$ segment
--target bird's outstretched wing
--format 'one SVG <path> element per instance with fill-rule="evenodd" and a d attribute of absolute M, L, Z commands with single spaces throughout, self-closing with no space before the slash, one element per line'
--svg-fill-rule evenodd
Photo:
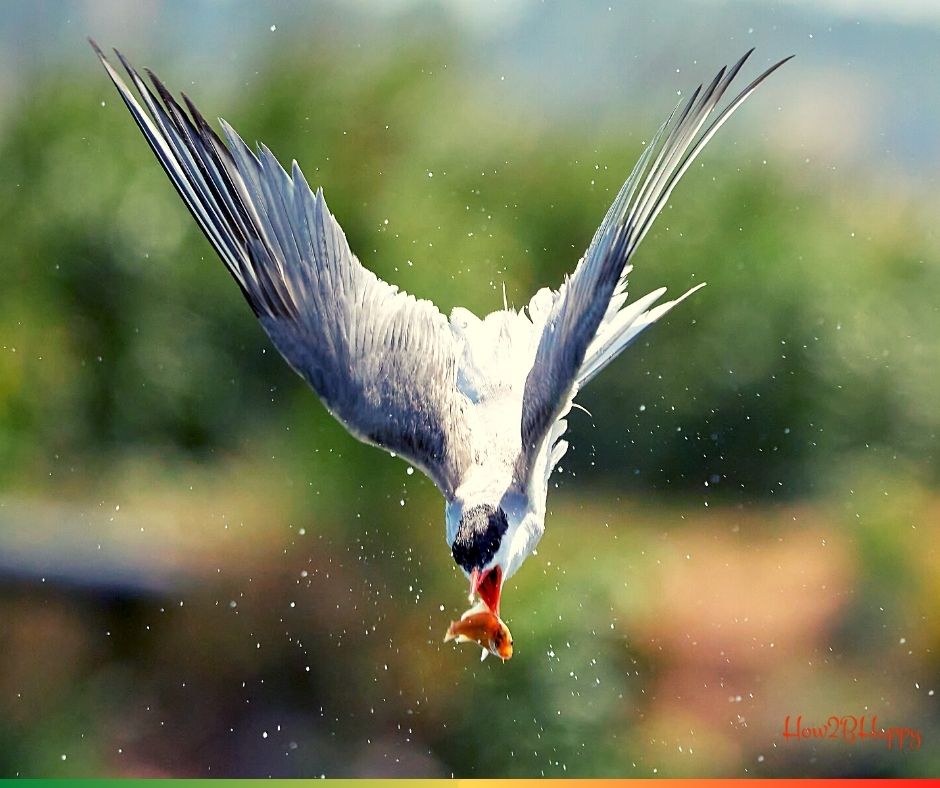
<path fill-rule="evenodd" d="M 552 427 L 567 411 L 578 388 L 604 368 L 637 334 L 674 306 L 681 298 L 649 309 L 665 290 L 659 290 L 626 307 L 626 281 L 633 253 L 668 200 L 676 184 L 717 130 L 764 80 L 790 58 L 783 59 L 765 71 L 735 97 L 702 132 L 703 127 L 753 49 L 729 69 L 723 68 L 707 87 L 700 86 L 682 108 L 676 107 L 651 141 L 612 204 L 586 252 L 573 273 L 560 288 L 552 304 L 536 352 L 534 364 L 526 379 L 521 421 L 522 450 L 516 468 L 517 483 L 526 483 L 534 469 L 534 462 L 546 440 L 554 440 L 562 431 Z"/>
<path fill-rule="evenodd" d="M 314 388 L 333 415 L 356 437 L 402 456 L 426 473 L 448 497 L 454 491 L 467 460 L 463 406 L 456 388 L 456 346 L 446 318 L 430 303 L 400 292 L 363 267 L 350 250 L 343 232 L 328 209 L 321 190 L 312 192 L 295 161 L 289 176 L 264 145 L 255 155 L 232 128 L 222 122 L 228 145 L 218 137 L 186 96 L 187 113 L 150 71 L 153 91 L 117 51 L 146 111 L 96 45 L 92 43 L 107 72 L 170 179 L 242 291 L 269 336 L 290 365 Z"/>

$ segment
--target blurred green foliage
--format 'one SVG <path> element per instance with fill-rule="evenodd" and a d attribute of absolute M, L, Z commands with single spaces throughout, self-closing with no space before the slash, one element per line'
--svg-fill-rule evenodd
<path fill-rule="evenodd" d="M 635 292 L 663 283 L 677 290 L 703 280 L 710 286 L 622 360 L 582 397 L 598 423 L 620 426 L 597 431 L 576 416 L 573 467 L 590 470 L 594 480 L 635 489 L 696 488 L 716 474 L 728 495 L 752 498 L 812 492 L 834 457 L 883 451 L 894 462 L 911 463 L 930 482 L 938 478 L 935 445 L 940 406 L 931 394 L 940 333 L 936 239 L 921 226 L 923 207 L 914 195 L 896 195 L 889 205 L 862 185 L 778 158 L 766 165 L 759 151 L 723 148 L 720 140 L 687 179 L 636 258 Z M 137 131 L 118 111 L 107 85 L 62 75 L 46 78 L 5 129 L 2 137 L 4 244 L 10 286 L 3 293 L 2 452 L 4 471 L 33 479 L 51 453 L 157 443 L 187 452 L 234 447 L 246 430 L 263 429 L 271 411 L 272 388 L 285 397 L 303 388 L 272 353 L 158 168 L 149 165 Z M 520 307 L 538 286 L 556 286 L 572 267 L 638 152 L 643 133 L 598 139 L 586 128 L 559 128 L 486 114 L 486 105 L 455 102 L 447 48 L 438 41 L 419 52 L 394 53 L 363 72 L 326 47 L 311 54 L 288 49 L 224 103 L 228 117 L 246 137 L 263 139 L 286 161 L 297 155 L 313 183 L 322 184 L 358 255 L 381 275 L 443 308 L 462 303 L 482 314 L 501 306 L 503 284 L 512 303 Z M 304 397 L 300 407 L 320 420 L 321 413 Z"/>
<path fill-rule="evenodd" d="M 277 356 L 152 158 L 103 74 L 46 72 L 0 129 L 0 226 L 6 285 L 0 293 L 0 483 L 6 497 L 73 502 L 128 501 L 123 510 L 154 517 L 160 540 L 137 551 L 170 551 L 182 532 L 195 541 L 187 572 L 199 581 L 161 597 L 102 598 L 25 584 L 0 597 L 5 617 L 0 773 L 363 774 L 553 775 L 931 773 L 937 756 L 825 747 L 768 751 L 785 713 L 855 713 L 881 693 L 893 722 L 938 731 L 936 701 L 891 694 L 937 675 L 935 547 L 937 512 L 940 329 L 938 247 L 921 195 L 738 142 L 729 127 L 687 177 L 636 258 L 635 295 L 666 283 L 675 292 L 704 280 L 710 285 L 647 335 L 585 392 L 571 428 L 574 448 L 558 478 L 545 544 L 506 593 L 519 655 L 504 667 L 437 644 L 464 591 L 441 537 L 440 502 L 431 485 L 345 435 Z M 459 81 L 454 42 L 439 34 L 423 45 L 350 58 L 343 41 L 284 47 L 230 96 L 190 91 L 209 118 L 220 109 L 247 140 L 263 139 L 286 164 L 295 155 L 312 184 L 321 185 L 355 252 L 379 275 L 447 310 L 460 303 L 482 314 L 528 297 L 570 272 L 653 126 L 598 135 L 588 119 L 561 125 L 497 110 Z M 792 572 L 818 571 L 831 612 L 776 646 L 786 658 L 754 657 L 752 639 L 709 645 L 669 629 L 669 588 L 684 587 L 691 607 L 726 580 L 729 596 L 760 597 L 761 574 L 747 572 L 787 539 L 801 544 Z M 917 656 L 895 674 L 865 660 L 913 629 L 920 631 Z M 814 610 L 816 586 L 784 600 L 768 586 L 765 610 Z M 743 686 L 761 696 L 744 702 L 756 723 L 747 731 L 722 716 Z M 685 675 L 719 688 L 712 707 L 695 706 Z M 714 569 L 708 582 L 684 579 L 686 551 Z M 157 69 L 170 86 L 189 84 L 169 66 Z"/>

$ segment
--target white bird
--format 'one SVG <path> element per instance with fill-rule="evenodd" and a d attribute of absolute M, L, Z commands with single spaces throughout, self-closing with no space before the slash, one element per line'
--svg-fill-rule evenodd
<path fill-rule="evenodd" d="M 358 439 L 381 447 L 418 467 L 436 484 L 446 499 L 446 539 L 456 563 L 469 579 L 471 597 L 477 595 L 498 618 L 502 583 L 519 569 L 544 534 L 548 479 L 567 448 L 565 418 L 577 393 L 647 328 L 702 285 L 655 307 L 665 287 L 627 304 L 626 285 L 633 255 L 680 179 L 709 140 L 740 105 L 787 57 L 760 74 L 705 125 L 751 52 L 677 105 L 649 144 L 613 202 L 576 269 L 557 290 L 540 289 L 523 310 L 501 309 L 480 319 L 464 308 L 455 308 L 448 319 L 430 302 L 407 295 L 366 269 L 353 254 L 320 189 L 312 192 L 295 160 L 288 174 L 264 144 L 254 153 L 223 119 L 224 142 L 184 94 L 187 113 L 152 72 L 149 86 L 116 49 L 143 106 L 92 41 L 99 58 L 170 179 L 283 357 L 319 396 L 328 410 Z"/>

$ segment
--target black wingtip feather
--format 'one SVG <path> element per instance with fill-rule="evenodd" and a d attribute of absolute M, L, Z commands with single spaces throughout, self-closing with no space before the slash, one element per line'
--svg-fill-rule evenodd
<path fill-rule="evenodd" d="M 132 79 L 136 76 L 138 76 L 137 73 L 123 55 L 117 48 L 113 48 L 113 52 Z"/>
<path fill-rule="evenodd" d="M 217 147 L 217 151 L 220 155 L 224 154 L 230 157 L 230 153 L 226 144 L 218 135 L 186 93 L 180 93 L 193 119 L 203 135 L 208 136 Z"/>
<path fill-rule="evenodd" d="M 261 294 L 261 304 L 256 303 L 257 294 L 252 294 L 245 285 L 243 265 L 219 232 L 213 233 L 205 222 L 223 221 L 234 238 L 244 243 L 244 236 L 237 221 L 232 221 L 231 214 L 227 215 L 224 201 L 218 201 L 219 194 L 213 178 L 206 168 L 206 163 L 195 148 L 198 131 L 160 80 L 150 70 L 146 70 L 160 98 L 156 97 L 141 77 L 119 50 L 114 52 L 146 106 L 146 113 L 158 128 L 163 124 L 168 124 L 168 129 L 190 152 L 193 161 L 188 165 L 175 154 L 170 154 L 182 172 L 172 175 L 173 164 L 164 160 L 165 153 L 151 137 L 144 120 L 145 109 L 131 104 L 130 87 L 125 86 L 98 47 L 92 42 L 96 52 L 167 174 L 183 198 L 185 204 L 220 255 L 252 309 L 258 315 L 260 307 L 276 315 L 279 311 L 276 301 L 272 303 L 266 291 Z M 201 213 L 184 192 L 179 177 L 186 178 L 195 190 L 208 189 L 214 195 Z M 194 165 L 200 174 L 196 179 L 182 171 Z M 231 185 L 224 166 L 216 165 L 220 175 Z M 208 156 L 217 155 L 210 144 Z M 166 140 L 166 132 L 154 131 Z M 244 208 L 238 205 L 235 210 L 243 214 Z M 199 202 L 206 197 L 197 195 L 195 199 Z"/>

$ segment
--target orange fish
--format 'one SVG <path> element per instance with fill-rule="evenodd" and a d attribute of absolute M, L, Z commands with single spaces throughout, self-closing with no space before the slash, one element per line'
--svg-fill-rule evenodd
<path fill-rule="evenodd" d="M 463 613 L 459 621 L 452 622 L 444 638 L 445 642 L 454 640 L 458 643 L 475 642 L 484 649 L 481 659 L 490 653 L 505 661 L 513 656 L 513 642 L 511 634 L 506 624 L 482 601 Z"/>

